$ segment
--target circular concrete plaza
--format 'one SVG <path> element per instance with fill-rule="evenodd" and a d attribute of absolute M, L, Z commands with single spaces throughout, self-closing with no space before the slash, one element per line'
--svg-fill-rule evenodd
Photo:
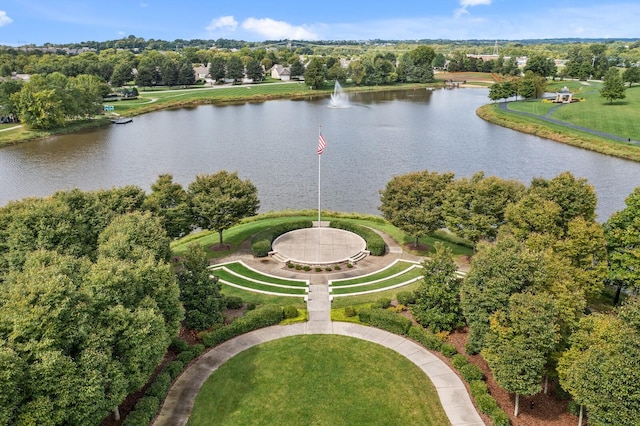
<path fill-rule="evenodd" d="M 351 232 L 343 230 L 325 227 L 316 227 L 291 231 L 280 236 L 272 243 L 272 250 L 293 262 L 308 264 L 332 264 L 345 262 L 366 249 L 366 243 L 363 238 Z"/>

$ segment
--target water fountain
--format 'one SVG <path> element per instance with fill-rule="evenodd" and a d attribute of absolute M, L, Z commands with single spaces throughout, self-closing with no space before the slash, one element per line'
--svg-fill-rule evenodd
<path fill-rule="evenodd" d="M 351 106 L 349 101 L 349 97 L 345 94 L 339 82 L 336 80 L 335 82 L 334 91 L 332 95 L 331 94 L 331 99 L 329 105 L 330 108 L 348 108 Z"/>

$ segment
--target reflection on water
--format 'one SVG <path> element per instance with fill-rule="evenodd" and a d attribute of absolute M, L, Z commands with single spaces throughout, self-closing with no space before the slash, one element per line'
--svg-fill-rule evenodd
<path fill-rule="evenodd" d="M 161 111 L 137 117 L 132 123 L 22 144 L 0 150 L 0 203 L 29 196 L 45 196 L 57 190 L 74 188 L 93 189 L 135 184 L 147 190 L 160 173 L 170 173 L 185 186 L 198 174 L 213 173 L 222 169 L 237 171 L 241 177 L 250 179 L 258 188 L 262 211 L 317 207 L 318 157 L 316 153 L 318 126 L 322 127 L 327 146 L 322 157 L 322 207 L 331 210 L 378 214 L 379 192 L 392 176 L 416 170 L 453 171 L 459 178 L 483 169 L 488 174 L 527 182 L 538 176 L 550 178 L 568 169 L 579 177 L 586 177 L 596 188 L 599 198 L 598 215 L 603 221 L 614 211 L 624 207 L 624 199 L 640 181 L 640 164 L 613 158 L 516 132 L 486 123 L 475 115 L 475 109 L 488 101 L 486 89 L 462 89 L 458 90 L 419 90 L 348 93 L 351 108 L 328 109 L 329 98 L 317 98 L 301 101 L 282 100 L 226 106 L 205 106 Z"/>

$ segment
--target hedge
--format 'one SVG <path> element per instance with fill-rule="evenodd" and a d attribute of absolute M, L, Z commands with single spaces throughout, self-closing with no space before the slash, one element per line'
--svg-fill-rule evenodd
<path fill-rule="evenodd" d="M 469 386 L 471 395 L 475 398 L 476 398 L 480 395 L 488 394 L 488 390 L 486 382 L 482 380 L 474 380 L 470 382 L 469 381 Z"/>
<path fill-rule="evenodd" d="M 408 337 L 414 340 L 422 345 L 428 349 L 436 351 L 440 351 L 442 347 L 442 340 L 436 335 L 432 333 L 420 326 L 412 326 L 409 330 Z"/>
<path fill-rule="evenodd" d="M 273 241 L 281 235 L 294 230 L 307 228 L 311 228 L 314 224 L 309 219 L 304 221 L 300 221 L 285 223 L 264 230 L 254 235 L 251 241 L 251 247 L 253 255 L 257 257 L 266 257 L 271 250 Z"/>
<path fill-rule="evenodd" d="M 509 418 L 509 417 L 503 410 L 498 407 L 492 411 L 491 416 L 494 426 L 508 426 L 511 424 Z"/>
<path fill-rule="evenodd" d="M 451 362 L 454 367 L 459 370 L 464 366 L 468 365 L 470 363 L 469 362 L 466 357 L 462 354 L 456 354 L 451 357 Z"/>
<path fill-rule="evenodd" d="M 383 309 L 365 309 L 367 308 L 359 310 L 358 314 L 359 318 L 362 322 L 399 335 L 407 335 L 412 324 L 410 319 L 408 318 Z"/>
<path fill-rule="evenodd" d="M 371 229 L 360 225 L 345 221 L 335 220 L 330 221 L 330 227 L 333 228 L 340 229 L 355 233 L 364 239 L 366 243 L 367 250 L 369 250 L 370 254 L 376 256 L 380 256 L 384 255 L 386 247 L 384 240 L 380 235 Z"/>
<path fill-rule="evenodd" d="M 475 402 L 478 408 L 482 413 L 490 415 L 495 411 L 493 410 L 499 409 L 496 401 L 491 395 L 487 394 L 482 394 L 475 397 Z"/>
<path fill-rule="evenodd" d="M 284 319 L 283 310 L 280 306 L 267 305 L 251 311 L 247 311 L 244 316 L 236 319 L 230 324 L 222 327 L 204 335 L 203 342 L 206 347 L 212 347 L 217 345 L 232 338 L 256 329 L 278 324 Z"/>
<path fill-rule="evenodd" d="M 469 363 L 469 364 L 463 366 L 458 369 L 463 378 L 469 383 L 476 380 L 481 380 L 485 377 L 482 371 L 476 364 Z"/>

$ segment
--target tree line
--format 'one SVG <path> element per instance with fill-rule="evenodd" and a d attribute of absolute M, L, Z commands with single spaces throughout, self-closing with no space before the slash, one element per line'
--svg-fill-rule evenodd
<path fill-rule="evenodd" d="M 616 303 L 623 288 L 637 293 L 640 267 L 636 254 L 640 246 L 640 227 L 637 223 L 640 203 L 640 187 L 626 199 L 626 207 L 601 225 L 595 221 L 596 194 L 585 179 L 577 179 L 567 172 L 552 179 L 535 178 L 528 187 L 521 183 L 477 173 L 470 178 L 455 179 L 454 174 L 423 171 L 394 177 L 381 192 L 381 210 L 384 217 L 417 239 L 443 227 L 473 243 L 475 252 L 466 279 L 458 279 L 450 250 L 438 245 L 432 259 L 425 263 L 425 279 L 415 294 L 414 316 L 421 324 L 435 332 L 450 331 L 469 325 L 467 353 L 483 355 L 500 387 L 516 395 L 516 416 L 520 395 L 532 395 L 547 389 L 548 378 L 559 378 L 559 384 L 582 407 L 586 407 L 591 423 L 612 425 L 633 425 L 637 420 L 640 391 L 640 372 L 634 366 L 640 362 L 640 301 L 633 297 L 619 309 L 603 313 L 590 312 L 607 285 L 617 288 Z"/>
<path fill-rule="evenodd" d="M 235 174 L 224 171 L 211 175 L 199 175 L 185 190 L 168 175 L 160 176 L 149 194 L 134 186 L 87 192 L 76 190 L 58 192 L 47 198 L 30 198 L 8 204 L 0 209 L 0 400 L 0 424 L 97 425 L 129 395 L 143 386 L 163 358 L 172 338 L 177 336 L 182 320 L 187 327 L 202 330 L 220 322 L 225 303 L 217 285 L 208 275 L 208 260 L 202 248 L 192 247 L 177 266 L 172 264 L 169 241 L 199 226 L 221 233 L 245 216 L 256 214 L 259 204 L 255 187 Z"/>

